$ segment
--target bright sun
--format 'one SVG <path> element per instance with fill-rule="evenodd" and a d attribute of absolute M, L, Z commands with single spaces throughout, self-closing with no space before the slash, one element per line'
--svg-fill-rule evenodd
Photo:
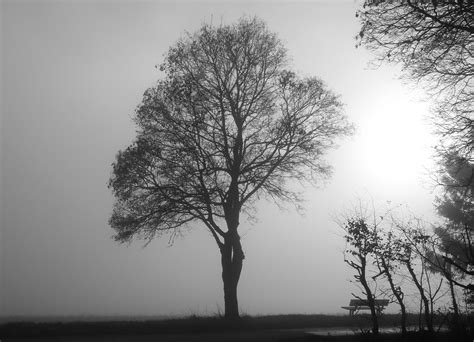
<path fill-rule="evenodd" d="M 410 101 L 400 96 L 398 101 L 394 101 L 393 95 L 391 101 L 387 102 L 382 98 L 371 108 L 377 108 L 378 113 L 373 112 L 368 115 L 359 128 L 361 160 L 366 173 L 370 176 L 370 181 L 381 186 L 408 186 L 415 183 L 419 184 L 421 179 L 427 174 L 427 169 L 431 163 L 430 158 L 432 151 L 433 140 L 428 123 L 425 118 L 427 113 L 427 105 L 423 103 Z"/>

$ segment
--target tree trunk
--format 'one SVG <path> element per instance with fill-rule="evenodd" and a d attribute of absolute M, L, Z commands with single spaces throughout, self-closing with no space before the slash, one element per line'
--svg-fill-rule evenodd
<path fill-rule="evenodd" d="M 414 283 L 416 286 L 420 294 L 422 305 L 423 303 L 424 311 L 424 315 L 427 328 L 430 333 L 434 333 L 434 330 L 432 316 L 430 309 L 429 301 L 426 295 L 422 286 L 418 280 L 414 271 L 409 261 L 405 262 L 405 263 Z"/>
<path fill-rule="evenodd" d="M 383 270 L 386 276 L 393 294 L 396 298 L 401 310 L 401 324 L 402 336 L 405 336 L 407 334 L 406 321 L 406 307 L 403 301 L 403 297 L 404 297 L 403 293 L 400 287 L 397 287 L 394 282 L 391 272 L 391 270 L 385 259 L 382 257 L 381 259 Z"/>
<path fill-rule="evenodd" d="M 379 333 L 378 314 L 375 307 L 374 298 L 372 297 L 370 301 L 369 299 L 369 304 L 371 313 L 372 321 L 372 331 L 374 335 L 378 335 Z"/>
<path fill-rule="evenodd" d="M 407 331 L 406 320 L 407 320 L 406 307 L 402 299 L 402 301 L 399 302 L 401 310 L 401 324 L 402 336 L 406 336 L 407 335 Z"/>
<path fill-rule="evenodd" d="M 221 250 L 222 275 L 224 291 L 225 317 L 227 319 L 239 319 L 239 314 L 237 294 L 237 288 L 243 264 L 244 257 L 240 242 L 239 236 L 235 233 L 233 234 L 229 232 L 225 239 L 224 245 Z"/>
<path fill-rule="evenodd" d="M 366 264 L 367 262 L 365 256 L 359 255 L 361 266 L 359 274 L 360 276 L 360 282 L 364 288 L 369 308 L 370 308 L 372 321 L 372 331 L 374 335 L 379 335 L 379 328 L 377 312 L 375 307 L 375 303 L 374 296 L 367 281 L 366 276 Z"/>
<path fill-rule="evenodd" d="M 450 275 L 446 277 L 448 279 L 451 297 L 453 309 L 453 318 L 451 323 L 456 331 L 458 333 L 461 329 L 459 317 L 459 308 L 457 303 L 456 296 L 454 288 L 454 284 L 452 278 L 452 274 L 448 274 Z"/>

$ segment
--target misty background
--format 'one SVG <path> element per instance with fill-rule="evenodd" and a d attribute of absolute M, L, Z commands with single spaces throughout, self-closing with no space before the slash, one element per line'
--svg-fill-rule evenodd
<path fill-rule="evenodd" d="M 342 313 L 356 287 L 349 282 L 353 274 L 343 262 L 344 235 L 333 219 L 359 197 L 372 198 L 376 207 L 388 201 L 406 204 L 419 215 L 430 218 L 434 196 L 427 175 L 434 140 L 425 119 L 430 105 L 420 100 L 424 96 L 397 79 L 400 70 L 390 67 L 368 68 L 372 56 L 362 48 L 356 49 L 354 37 L 360 28 L 355 13 L 360 4 L 351 0 L 270 2 L 128 1 L 78 1 L 1 1 L 1 67 L 0 270 L 0 314 L 4 316 L 27 315 L 212 315 L 224 310 L 219 252 L 207 230 L 199 224 L 191 224 L 170 248 L 168 238 L 156 239 L 144 249 L 144 241 L 122 246 L 112 240 L 113 230 L 106 224 L 112 209 L 113 198 L 107 184 L 115 154 L 129 145 L 135 137 L 135 127 L 131 119 L 144 91 L 163 75 L 154 66 L 160 64 L 167 50 L 185 31 L 194 32 L 204 22 L 216 24 L 234 22 L 243 15 L 258 16 L 280 37 L 292 58 L 293 68 L 303 76 L 319 76 L 340 96 L 349 119 L 357 126 L 356 136 L 341 142 L 340 147 L 327 156 L 335 171 L 327 184 L 305 189 L 304 216 L 289 207 L 285 210 L 265 201 L 258 202 L 257 222 L 242 221 L 240 228 L 246 258 L 239 286 L 239 303 L 242 314 L 319 313 Z"/>

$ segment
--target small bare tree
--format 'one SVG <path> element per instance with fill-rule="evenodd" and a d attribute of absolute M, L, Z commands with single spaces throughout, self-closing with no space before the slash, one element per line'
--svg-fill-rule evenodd
<path fill-rule="evenodd" d="M 424 319 L 428 333 L 434 333 L 434 327 L 433 322 L 435 302 L 445 294 L 441 292 L 443 282 L 443 278 L 436 277 L 438 271 L 435 267 L 435 262 L 431 257 L 433 254 L 433 234 L 428 232 L 425 228 L 420 219 L 412 216 L 408 217 L 404 221 L 397 219 L 393 222 L 401 233 L 399 238 L 395 242 L 396 248 L 402 252 L 399 255 L 399 262 L 405 266 L 411 280 L 417 289 L 420 296 L 420 312 L 423 312 Z"/>

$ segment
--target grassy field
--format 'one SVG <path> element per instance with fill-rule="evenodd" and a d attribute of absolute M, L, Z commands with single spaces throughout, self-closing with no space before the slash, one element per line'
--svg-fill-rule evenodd
<path fill-rule="evenodd" d="M 370 328 L 370 317 L 366 315 L 357 315 L 352 317 L 340 315 L 276 315 L 272 316 L 245 316 L 237 321 L 230 321 L 217 317 L 200 317 L 194 316 L 183 318 L 152 320 L 73 321 L 69 322 L 11 322 L 0 325 L 0 337 L 2 341 L 26 341 L 32 338 L 36 341 L 129 341 L 199 341 L 203 340 L 214 341 L 386 341 L 399 341 L 399 335 L 382 335 L 382 339 L 373 340 L 373 336 L 367 333 Z M 350 336 L 319 336 L 307 333 L 322 328 L 347 328 L 355 333 Z M 435 337 L 417 334 L 413 334 L 405 341 L 447 341 L 452 342 L 460 340 L 444 334 L 439 334 Z M 381 327 L 398 327 L 399 315 L 383 315 L 380 319 Z M 418 322 L 418 316 L 411 314 L 408 318 L 409 325 L 416 326 Z M 438 316 L 437 321 L 439 327 L 442 322 L 442 318 Z M 472 342 L 472 337 L 465 340 Z"/>

